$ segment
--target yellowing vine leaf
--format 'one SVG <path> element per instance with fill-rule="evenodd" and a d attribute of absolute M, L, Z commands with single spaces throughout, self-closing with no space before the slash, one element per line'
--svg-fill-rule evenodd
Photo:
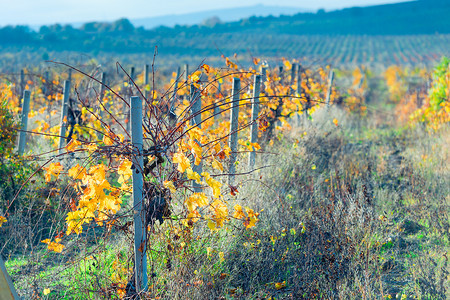
<path fill-rule="evenodd" d="M 211 208 L 212 208 L 214 214 L 213 219 L 216 223 L 217 228 L 218 227 L 222 227 L 227 219 L 228 215 L 228 209 L 227 207 L 221 200 L 217 199 L 211 204 Z"/>
<path fill-rule="evenodd" d="M 68 170 L 68 175 L 74 179 L 78 179 L 82 180 L 86 175 L 86 169 L 78 164 L 77 165 Z"/>
<path fill-rule="evenodd" d="M 56 242 L 53 242 L 49 239 L 42 240 L 41 242 L 44 243 L 48 244 L 48 249 L 51 251 L 58 252 L 56 253 L 61 253 L 63 249 L 65 246 L 59 243 L 61 240 L 60 238 L 56 238 L 55 241 Z"/>
<path fill-rule="evenodd" d="M 164 187 L 168 189 L 173 193 L 177 192 L 176 191 L 176 189 L 173 182 L 171 181 L 164 181 L 163 183 Z"/>
<path fill-rule="evenodd" d="M 241 205 L 237 204 L 234 207 L 235 211 L 233 215 L 234 218 L 241 219 L 245 217 L 245 214 L 242 209 Z"/>
<path fill-rule="evenodd" d="M 248 216 L 244 222 L 244 226 L 248 229 L 255 226 L 258 219 L 259 213 L 256 213 L 251 209 L 247 207 L 245 209 Z"/>
<path fill-rule="evenodd" d="M 2 227 L 3 223 L 7 222 L 7 219 L 5 217 L 1 216 L 0 217 L 0 227 Z"/>
<path fill-rule="evenodd" d="M 198 173 L 193 171 L 190 167 L 186 169 L 186 174 L 188 179 L 194 180 L 198 183 L 200 183 L 201 178 L 199 174 Z"/>
<path fill-rule="evenodd" d="M 189 211 L 192 212 L 198 207 L 200 208 L 205 206 L 208 205 L 208 200 L 207 196 L 203 193 L 194 193 L 187 199 L 186 199 L 185 203 Z"/>
<path fill-rule="evenodd" d="M 118 181 L 121 184 L 125 183 L 132 175 L 132 171 L 131 166 L 132 166 L 132 162 L 127 159 L 125 159 L 119 164 L 117 173 L 120 175 Z"/>
<path fill-rule="evenodd" d="M 221 164 L 218 160 L 214 159 L 213 158 L 212 167 L 215 169 L 219 170 L 223 172 L 224 169 L 222 163 Z"/>
<path fill-rule="evenodd" d="M 276 283 L 275 282 L 275 287 L 278 291 L 279 290 L 286 287 L 286 281 L 282 281 L 284 282 Z"/>
<path fill-rule="evenodd" d="M 184 173 L 186 169 L 190 167 L 191 166 L 190 163 L 189 159 L 185 156 L 183 152 L 178 152 L 174 154 L 173 159 L 173 163 L 177 163 L 178 164 L 178 168 L 177 170 L 182 173 Z"/>
<path fill-rule="evenodd" d="M 214 197 L 217 198 L 221 195 L 221 189 L 222 183 L 212 178 L 211 177 L 209 173 L 205 172 L 203 172 L 202 175 L 204 178 L 207 184 L 212 188 Z"/>
<path fill-rule="evenodd" d="M 114 140 L 108 135 L 104 135 L 102 141 L 106 144 L 104 145 L 110 146 L 114 144 Z M 111 136 L 111 133 L 110 134 Z"/>
<path fill-rule="evenodd" d="M 67 144 L 66 148 L 68 152 L 71 152 L 76 149 L 76 148 L 82 144 L 82 143 L 75 139 L 73 139 L 68 143 L 70 144 Z"/>
<path fill-rule="evenodd" d="M 63 171 L 63 166 L 58 162 L 56 163 L 52 163 L 48 166 L 50 167 L 45 167 L 42 169 L 46 170 L 45 177 L 45 181 L 50 183 L 52 175 L 54 175 L 57 179 L 61 171 Z"/>

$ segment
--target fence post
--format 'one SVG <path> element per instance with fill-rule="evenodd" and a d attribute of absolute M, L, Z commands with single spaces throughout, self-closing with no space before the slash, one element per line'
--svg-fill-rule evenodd
<path fill-rule="evenodd" d="M 149 70 L 150 68 L 148 64 L 145 64 L 144 69 L 144 95 L 147 101 L 148 101 L 149 91 L 147 87 L 149 83 Z"/>
<path fill-rule="evenodd" d="M 9 300 L 19 300 L 21 299 L 18 295 L 14 285 L 7 271 L 6 267 L 2 258 L 0 256 L 0 299 Z"/>
<path fill-rule="evenodd" d="M 134 230 L 134 249 L 135 271 L 135 278 L 136 292 L 138 293 L 147 289 L 147 272 L 146 245 L 145 214 L 143 202 L 144 187 L 143 170 L 143 148 L 142 109 L 142 101 L 138 96 L 133 96 L 130 101 L 131 129 L 131 137 L 133 148 L 132 162 L 134 167 L 132 177 L 133 190 L 132 194 L 133 200 Z"/>
<path fill-rule="evenodd" d="M 196 126 L 201 129 L 201 95 L 198 89 L 192 84 L 190 86 L 190 95 L 191 113 L 193 117 L 190 121 L 191 126 Z M 201 161 L 199 165 L 195 165 L 195 161 L 194 164 L 192 168 L 193 171 L 198 173 L 199 174 L 203 173 L 202 172 L 202 163 Z M 195 193 L 200 192 L 202 191 L 201 186 L 197 182 L 193 181 L 193 188 Z M 201 147 L 200 141 L 194 141 L 197 142 Z"/>
<path fill-rule="evenodd" d="M 189 71 L 189 65 L 187 64 L 185 64 L 185 79 L 186 83 L 188 81 Z"/>
<path fill-rule="evenodd" d="M 235 177 L 236 169 L 235 162 L 236 164 L 237 152 L 238 128 L 239 105 L 240 95 L 240 78 L 233 78 L 232 97 L 231 109 L 230 120 L 230 134 L 229 138 L 230 156 L 229 174 L 228 181 L 228 185 L 233 185 Z"/>
<path fill-rule="evenodd" d="M 66 140 L 65 134 L 66 136 L 67 123 L 68 103 L 70 95 L 70 82 L 71 81 L 68 80 L 64 81 L 64 91 L 62 104 L 61 109 L 61 124 L 59 136 L 60 136 L 59 145 L 59 153 L 61 154 L 63 151 L 64 147 L 64 143 Z"/>
<path fill-rule="evenodd" d="M 106 72 L 102 72 L 101 76 L 101 80 L 99 97 L 98 114 L 99 119 L 102 120 L 103 118 L 103 105 L 104 107 L 103 100 L 105 91 L 106 77 Z M 104 135 L 100 132 L 97 132 L 97 136 L 98 140 L 102 140 L 103 136 Z"/>
<path fill-rule="evenodd" d="M 295 77 L 297 68 L 297 64 L 295 63 L 292 64 L 291 73 L 291 79 L 290 83 L 291 87 L 291 91 L 293 91 L 292 89 L 292 85 L 294 85 L 295 81 Z"/>
<path fill-rule="evenodd" d="M 50 88 L 49 79 L 49 71 L 45 71 L 43 77 L 43 78 L 45 82 L 43 85 L 43 94 L 45 95 L 45 99 L 46 101 L 48 100 L 47 97 L 49 94 L 49 86 Z"/>
<path fill-rule="evenodd" d="M 23 98 L 22 111 L 21 130 L 19 134 L 19 139 L 18 152 L 19 156 L 22 156 L 24 152 L 26 144 L 26 137 L 27 135 L 26 130 L 27 132 L 28 117 L 30 101 L 30 91 L 28 90 L 24 90 Z"/>
<path fill-rule="evenodd" d="M 216 99 L 214 101 L 214 107 L 213 112 L 214 116 L 214 120 L 216 120 L 219 116 L 221 109 L 219 105 L 218 104 L 218 95 L 222 94 L 221 93 L 221 84 L 222 83 L 218 82 L 217 92 L 216 95 Z"/>
<path fill-rule="evenodd" d="M 326 101 L 327 109 L 330 105 L 330 100 L 331 96 L 332 88 L 334 77 L 334 71 L 332 70 L 330 70 L 329 77 L 328 88 L 326 96 Z"/>
<path fill-rule="evenodd" d="M 25 76 L 24 71 L 25 70 L 21 69 L 20 74 L 20 97 L 23 97 L 24 96 L 25 86 L 26 85 L 25 82 Z"/>
<path fill-rule="evenodd" d="M 255 75 L 254 78 L 254 82 L 252 102 L 252 123 L 250 129 L 250 141 L 251 143 L 255 143 L 257 142 L 258 134 L 258 124 L 256 120 L 257 120 L 259 112 L 259 99 L 261 87 L 261 75 Z M 250 170 L 254 169 L 255 159 L 256 153 L 254 152 L 255 150 L 253 146 L 253 152 L 252 150 L 249 154 L 249 160 L 248 165 Z"/>
<path fill-rule="evenodd" d="M 297 93 L 300 98 L 298 99 L 301 100 L 302 94 L 302 68 L 301 64 L 298 65 L 297 78 Z M 297 115 L 297 126 L 299 126 L 301 121 L 301 117 L 299 113 Z M 302 109 L 304 109 L 303 105 L 302 104 Z"/>
<path fill-rule="evenodd" d="M 175 104 L 177 100 L 178 84 L 181 70 L 179 66 L 177 69 L 176 79 L 175 79 L 173 95 L 170 107 L 170 111 L 173 112 L 174 112 L 174 110 Z"/>

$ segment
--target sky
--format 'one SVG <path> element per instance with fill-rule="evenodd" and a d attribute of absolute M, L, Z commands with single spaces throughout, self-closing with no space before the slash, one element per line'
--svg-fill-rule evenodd
<path fill-rule="evenodd" d="M 208 10 L 246 6 L 261 4 L 275 6 L 284 6 L 304 8 L 315 10 L 321 8 L 328 10 L 346 7 L 399 2 L 403 0 L 244 0 L 228 0 L 224 1 L 210 0 L 167 0 L 163 1 L 149 0 L 35 0 L 0 0 L 1 7 L 0 14 L 0 26 L 11 25 L 39 25 L 46 24 L 97 21 L 110 21 L 125 17 L 129 19 L 196 12 Z"/>

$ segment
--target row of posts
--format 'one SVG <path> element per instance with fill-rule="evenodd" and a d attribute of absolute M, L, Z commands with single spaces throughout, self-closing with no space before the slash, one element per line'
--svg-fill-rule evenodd
<path fill-rule="evenodd" d="M 234 78 L 233 83 L 231 107 L 230 128 L 229 145 L 231 152 L 229 171 L 230 175 L 229 182 L 231 185 L 234 181 L 235 166 L 236 160 L 238 123 L 240 92 L 241 88 L 239 78 Z M 252 106 L 252 123 L 250 127 L 250 143 L 256 143 L 258 138 L 258 127 L 257 122 L 259 111 L 259 100 L 260 92 L 264 92 L 264 85 L 266 73 L 266 68 L 262 68 L 262 75 L 254 75 Z M 25 85 L 24 73 L 22 69 L 20 76 L 21 88 L 23 90 L 22 121 L 22 129 L 19 135 L 18 151 L 19 155 L 23 155 L 25 149 L 29 107 L 30 103 L 30 91 L 24 90 Z M 67 120 L 71 84 L 69 79 L 64 82 L 63 98 L 61 110 L 61 125 L 59 135 L 60 139 L 59 144 L 59 153 L 61 154 L 64 148 L 65 136 L 68 125 Z M 195 86 L 191 85 L 190 93 L 192 118 L 191 125 L 194 124 L 201 128 L 201 94 Z M 178 68 L 174 88 L 172 99 L 169 105 L 170 110 L 173 114 L 180 73 L 180 68 Z M 329 107 L 334 75 L 333 69 L 329 74 L 328 88 L 325 100 L 327 107 Z M 101 103 L 105 92 L 106 78 L 106 73 L 103 71 L 100 81 L 99 98 Z M 144 72 L 145 97 L 148 98 L 149 69 L 149 65 L 145 65 Z M 297 75 L 297 92 L 300 96 L 302 92 L 301 83 L 301 67 L 299 64 Z M 255 152 L 251 151 L 249 155 L 248 164 L 250 170 L 253 169 L 255 162 Z M 134 68 L 132 66 L 130 74 L 128 94 L 132 94 L 131 89 L 135 75 Z M 297 64 L 292 64 L 291 84 L 294 83 Z M 99 108 L 97 111 L 100 119 L 102 119 L 103 109 Z M 304 116 L 308 119 L 308 105 L 304 110 Z M 196 173 L 201 173 L 201 165 L 195 167 Z M 188 65 L 185 65 L 186 81 L 187 79 L 188 69 Z M 214 113 L 216 115 L 218 107 L 216 105 Z M 125 111 L 125 115 L 130 117 L 129 112 Z M 101 138 L 100 132 L 97 138 Z M 129 130 L 129 124 L 126 129 Z"/>

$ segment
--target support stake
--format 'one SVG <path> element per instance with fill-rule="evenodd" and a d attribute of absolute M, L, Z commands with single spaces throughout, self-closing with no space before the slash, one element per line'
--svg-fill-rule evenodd
<path fill-rule="evenodd" d="M 144 182 L 143 173 L 143 143 L 142 114 L 142 101 L 138 96 L 133 96 L 131 99 L 131 106 L 130 110 L 131 118 L 131 138 L 134 151 L 132 158 L 132 162 L 134 167 L 132 177 L 133 190 L 132 194 L 133 200 L 134 228 L 135 237 L 134 235 L 135 273 L 136 293 L 147 290 L 147 271 L 146 246 L 145 213 L 143 209 Z"/>

